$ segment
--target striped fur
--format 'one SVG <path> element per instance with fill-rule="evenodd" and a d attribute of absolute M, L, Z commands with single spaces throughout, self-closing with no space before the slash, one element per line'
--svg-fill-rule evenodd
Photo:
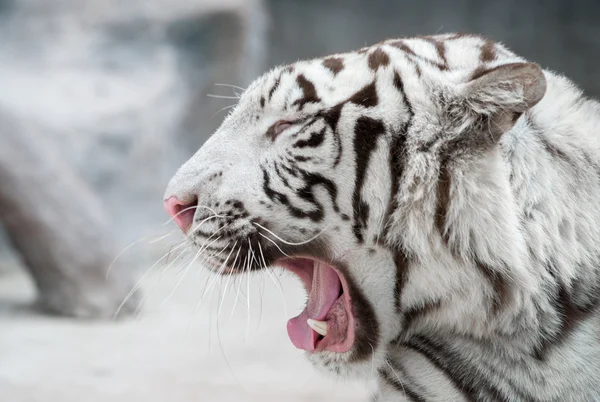
<path fill-rule="evenodd" d="M 194 220 L 201 225 L 188 236 L 211 254 L 214 267 L 230 274 L 271 264 L 285 253 L 325 258 L 339 267 L 350 284 L 356 325 L 356 341 L 352 350 L 343 354 L 324 352 L 308 356 L 317 366 L 340 375 L 357 375 L 378 380 L 377 401 L 600 401 L 600 224 L 600 104 L 586 98 L 569 80 L 525 61 L 500 44 L 475 35 L 451 34 L 386 41 L 357 51 L 276 68 L 253 82 L 219 129 L 173 178 L 166 193 L 186 200 L 196 197 L 220 216 L 198 209 Z M 263 260 L 245 257 L 260 248 Z"/>

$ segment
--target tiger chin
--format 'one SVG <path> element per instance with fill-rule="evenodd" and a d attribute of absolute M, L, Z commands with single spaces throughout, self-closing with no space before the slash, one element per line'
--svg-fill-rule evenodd
<path fill-rule="evenodd" d="M 354 51 L 277 67 L 251 83 L 215 134 L 175 173 L 164 195 L 165 208 L 192 242 L 210 256 L 206 265 L 214 272 L 228 276 L 277 266 L 297 276 L 309 294 L 305 310 L 286 324 L 290 339 L 319 368 L 336 374 L 377 380 L 376 401 L 600 401 L 600 207 L 600 103 L 586 98 L 570 81 L 514 54 L 503 45 L 473 34 L 447 34 L 390 40 Z"/>

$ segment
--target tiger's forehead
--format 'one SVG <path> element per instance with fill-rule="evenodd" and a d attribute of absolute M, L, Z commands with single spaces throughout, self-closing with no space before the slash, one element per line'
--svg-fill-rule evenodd
<path fill-rule="evenodd" d="M 348 97 L 367 84 L 372 82 L 374 78 L 373 61 L 369 54 L 362 52 L 350 52 L 307 60 L 303 60 L 289 65 L 277 67 L 259 78 L 249 86 L 240 99 L 240 103 L 258 110 L 280 109 L 294 109 L 301 113 L 308 104 L 319 104 L 323 106 L 331 106 Z"/>
<path fill-rule="evenodd" d="M 488 68 L 492 65 L 522 60 L 500 44 L 480 36 L 465 34 L 447 34 L 441 35 L 387 40 L 383 42 L 351 52 L 335 54 L 278 67 L 260 77 L 251 84 L 241 97 L 239 106 L 232 114 L 244 115 L 246 119 L 257 119 L 259 115 L 283 113 L 301 115 L 308 109 L 316 107 L 330 107 L 348 98 L 376 80 L 379 73 L 391 76 L 396 72 L 406 81 L 414 77 L 416 82 L 426 77 L 438 77 L 445 83 L 466 81 L 479 68 Z"/>

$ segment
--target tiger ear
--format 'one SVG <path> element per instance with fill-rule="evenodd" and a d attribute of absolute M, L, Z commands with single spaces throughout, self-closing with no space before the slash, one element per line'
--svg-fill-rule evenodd
<path fill-rule="evenodd" d="M 510 129 L 521 115 L 540 101 L 546 92 L 546 79 L 542 70 L 537 64 L 523 62 L 502 65 L 488 69 L 480 69 L 476 70 L 464 88 L 463 96 L 470 113 L 478 115 L 480 120 L 485 120 L 489 129 L 492 134 L 500 135 Z"/>

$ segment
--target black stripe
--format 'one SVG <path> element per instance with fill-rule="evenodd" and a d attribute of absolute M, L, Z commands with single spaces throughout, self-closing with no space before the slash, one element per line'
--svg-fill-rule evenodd
<path fill-rule="evenodd" d="M 268 93 L 268 99 L 270 102 L 274 93 L 277 89 L 279 87 L 281 76 L 280 76 L 275 80 L 274 84 L 271 88 Z"/>
<path fill-rule="evenodd" d="M 323 112 L 320 112 L 319 115 L 323 117 L 326 123 L 331 127 L 334 132 L 337 132 L 337 127 L 339 120 L 341 116 L 341 112 L 344 105 L 344 103 L 341 103 Z"/>
<path fill-rule="evenodd" d="M 404 311 L 403 318 L 403 323 L 404 331 L 409 330 L 412 325 L 418 320 L 424 317 L 430 313 L 438 309 L 441 305 L 441 300 L 434 300 L 436 301 L 426 302 L 420 305 L 410 307 Z"/>
<path fill-rule="evenodd" d="M 539 360 L 545 360 L 551 351 L 561 346 L 582 323 L 598 310 L 600 299 L 600 287 L 598 282 L 598 278 L 593 278 L 589 277 L 584 280 L 579 278 L 574 278 L 569 288 L 556 274 L 557 268 L 552 263 L 548 263 L 546 267 L 547 271 L 552 275 L 556 284 L 553 294 L 550 301 L 554 312 L 557 316 L 559 323 L 557 327 L 546 330 L 539 345 L 534 352 L 534 356 Z M 545 323 L 542 328 L 547 328 L 549 324 Z"/>
<path fill-rule="evenodd" d="M 338 165 L 341 159 L 342 153 L 342 147 L 341 140 L 339 134 L 337 130 L 338 123 L 341 116 L 341 112 L 344 105 L 344 102 L 331 108 L 324 112 L 319 113 L 324 119 L 327 125 L 331 127 L 337 147 L 338 151 L 333 167 Z"/>
<path fill-rule="evenodd" d="M 290 175 L 294 177 L 298 177 L 299 173 L 298 172 L 299 168 L 298 167 L 294 165 L 296 168 L 296 170 L 293 169 L 285 164 L 283 164 L 282 163 L 281 168 L 287 171 Z"/>
<path fill-rule="evenodd" d="M 309 80 L 302 74 L 299 74 L 296 80 L 298 85 L 302 91 L 303 96 L 295 101 L 294 101 L 292 105 L 298 105 L 299 110 L 302 110 L 306 103 L 317 103 L 322 100 L 318 97 L 316 89 L 313 83 Z"/>
<path fill-rule="evenodd" d="M 278 164 L 276 161 L 274 164 L 274 168 L 277 175 L 281 180 L 284 186 L 290 188 L 291 190 L 291 188 L 287 179 L 281 172 L 279 168 L 278 169 Z"/>
<path fill-rule="evenodd" d="M 544 147 L 548 154 L 549 154 L 554 158 L 562 161 L 571 166 L 574 170 L 579 171 L 580 169 L 579 165 L 574 159 L 569 156 L 564 152 L 557 146 L 553 144 L 541 133 L 539 133 L 538 138 L 540 142 Z M 533 129 L 537 131 L 535 127 Z"/>
<path fill-rule="evenodd" d="M 344 66 L 344 63 L 342 58 L 332 57 L 330 57 L 323 60 L 323 66 L 327 68 L 332 72 L 334 76 L 338 74 L 339 72 L 343 70 Z"/>
<path fill-rule="evenodd" d="M 380 368 L 378 371 L 379 375 L 382 380 L 390 385 L 397 391 L 403 394 L 407 398 L 411 401 L 416 402 L 427 402 L 427 400 L 419 395 L 411 388 L 410 384 L 402 383 L 391 375 L 393 373 L 388 373 L 386 369 Z"/>
<path fill-rule="evenodd" d="M 318 208 L 312 211 L 304 211 L 292 205 L 286 195 L 281 193 L 274 190 L 270 187 L 270 178 L 268 173 L 264 167 L 261 167 L 263 174 L 263 190 L 266 196 L 271 200 L 279 203 L 286 206 L 291 215 L 298 218 L 307 218 L 313 221 L 321 221 L 324 214 L 322 208 Z"/>
<path fill-rule="evenodd" d="M 330 196 L 334 211 L 339 213 L 339 208 L 337 204 L 337 192 L 338 194 L 337 186 L 333 181 L 319 174 L 306 171 L 302 169 L 298 169 L 306 183 L 304 187 L 298 190 L 298 196 L 311 203 L 317 208 L 322 209 L 322 205 L 316 201 L 313 191 L 314 187 L 319 185 L 325 188 Z"/>
<path fill-rule="evenodd" d="M 492 312 L 496 314 L 501 311 L 503 307 L 509 303 L 510 291 L 510 280 L 508 277 L 494 269 L 490 266 L 476 259 L 475 265 L 491 285 L 494 293 L 492 301 Z"/>
<path fill-rule="evenodd" d="M 359 243 L 363 242 L 363 238 L 362 229 L 366 227 L 369 214 L 369 206 L 362 198 L 362 190 L 372 152 L 375 150 L 379 136 L 385 134 L 385 127 L 382 121 L 363 116 L 357 120 L 354 129 L 354 148 L 356 167 L 356 179 L 353 200 L 354 223 L 353 228 L 356 238 Z"/>
<path fill-rule="evenodd" d="M 442 60 L 442 64 L 436 63 L 441 70 L 446 70 L 449 68 L 447 59 L 445 53 L 445 45 L 444 41 L 438 40 L 437 38 L 430 36 L 418 37 L 430 43 L 435 47 L 438 54 L 438 57 Z"/>
<path fill-rule="evenodd" d="M 450 204 L 450 194 L 452 177 L 450 171 L 447 161 L 443 161 L 440 167 L 439 176 L 437 186 L 437 201 L 435 217 L 435 221 L 436 227 L 445 245 L 448 245 L 449 239 L 449 231 L 446 231 L 446 223 L 447 215 Z"/>
<path fill-rule="evenodd" d="M 396 281 L 394 291 L 394 295 L 396 311 L 400 311 L 402 307 L 401 303 L 401 299 L 402 293 L 404 287 L 407 282 L 409 273 L 409 264 L 408 257 L 404 251 L 397 251 L 395 254 L 396 277 Z"/>
<path fill-rule="evenodd" d="M 386 216 L 384 229 L 381 235 L 384 242 L 391 223 L 391 217 L 397 206 L 396 197 L 398 194 L 401 176 L 404 169 L 404 161 L 406 156 L 404 155 L 406 138 L 414 117 L 413 109 L 411 104 L 408 100 L 404 91 L 404 84 L 398 72 L 394 70 L 394 85 L 400 93 L 407 108 L 408 114 L 407 120 L 402 126 L 398 132 L 394 134 L 390 145 L 389 158 L 389 167 L 391 179 L 390 198 Z"/>
<path fill-rule="evenodd" d="M 448 349 L 442 344 L 431 341 L 423 336 L 417 336 L 408 340 L 406 346 L 414 350 L 425 357 L 452 382 L 467 400 L 475 402 L 482 402 L 487 400 L 484 395 L 484 393 L 494 396 L 494 401 L 501 402 L 513 402 L 502 393 L 497 387 L 493 386 L 490 382 L 485 380 L 481 374 L 477 372 L 477 368 L 471 363 L 458 354 Z"/>
<path fill-rule="evenodd" d="M 324 126 L 321 131 L 312 133 L 308 140 L 300 140 L 293 144 L 293 148 L 300 148 L 309 147 L 313 148 L 317 147 L 323 143 L 325 135 L 326 128 Z"/>
<path fill-rule="evenodd" d="M 421 61 L 440 70 L 447 70 L 448 66 L 444 64 L 427 58 L 414 52 L 403 40 L 400 40 L 389 43 L 389 45 L 395 47 L 404 52 L 408 60 L 417 68 L 419 63 L 416 61 Z M 420 77 L 420 72 L 418 69 L 417 73 Z"/>
<path fill-rule="evenodd" d="M 371 82 L 373 83 L 367 85 L 350 97 L 347 101 L 368 108 L 373 107 L 378 105 L 379 101 L 377 93 L 376 85 L 376 81 Z"/>

